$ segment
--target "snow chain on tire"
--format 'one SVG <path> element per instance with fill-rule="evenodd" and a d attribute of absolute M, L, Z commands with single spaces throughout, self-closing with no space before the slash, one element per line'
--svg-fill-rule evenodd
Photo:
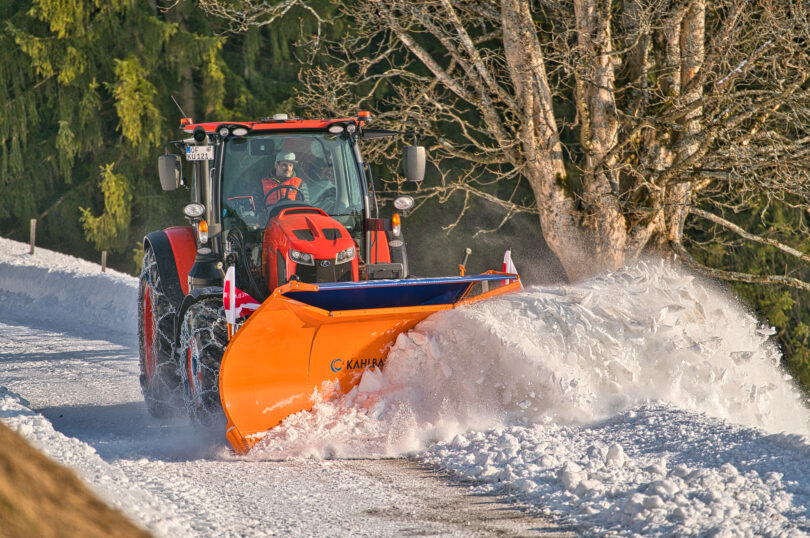
<path fill-rule="evenodd" d="M 177 414 L 182 404 L 181 382 L 174 353 L 173 341 L 175 309 L 163 291 L 154 251 L 147 247 L 139 280 L 138 308 L 140 371 L 140 385 L 148 409 L 151 415 L 161 419 Z"/>
<path fill-rule="evenodd" d="M 219 392 L 219 372 L 222 359 L 227 342 L 227 328 L 222 300 L 218 297 L 207 297 L 189 306 L 184 315 L 180 333 L 180 373 L 182 381 L 185 405 L 192 422 L 204 425 L 210 425 L 224 419 Z"/>

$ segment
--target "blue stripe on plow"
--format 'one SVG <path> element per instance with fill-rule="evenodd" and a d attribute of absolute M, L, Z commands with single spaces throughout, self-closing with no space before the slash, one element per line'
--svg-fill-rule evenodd
<path fill-rule="evenodd" d="M 515 276 L 495 275 L 473 275 L 473 276 L 412 279 L 330 283 L 319 284 L 319 291 L 289 291 L 284 296 L 319 308 L 330 311 L 451 304 L 458 301 L 470 285 L 476 282 L 514 280 Z"/>

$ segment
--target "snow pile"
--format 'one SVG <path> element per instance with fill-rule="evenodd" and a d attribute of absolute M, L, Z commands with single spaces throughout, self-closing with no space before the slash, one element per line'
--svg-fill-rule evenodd
<path fill-rule="evenodd" d="M 475 489 L 510 494 L 518 501 L 541 510 L 543 514 L 577 525 L 591 534 L 689 536 L 801 536 L 810 531 L 810 473 L 805 462 L 810 461 L 810 445 L 805 437 L 780 435 L 764 436 L 759 430 L 739 427 L 662 404 L 642 406 L 595 425 L 580 427 L 549 425 L 529 427 L 504 427 L 464 434 L 430 448 L 418 459 L 480 484 Z"/>
<path fill-rule="evenodd" d="M 362 435 L 387 443 L 373 449 L 383 455 L 394 455 L 422 448 L 426 440 L 447 439 L 460 432 L 505 424 L 582 424 L 601 420 L 650 401 L 661 401 L 732 422 L 771 431 L 810 435 L 810 416 L 790 378 L 779 369 L 780 351 L 769 340 L 772 331 L 723 294 L 661 263 L 642 263 L 597 277 L 575 286 L 536 288 L 465 308 L 435 314 L 409 332 L 400 334 L 389 354 L 384 371 L 367 371 L 359 386 L 339 401 L 318 403 L 314 412 L 291 417 L 281 429 L 272 430 L 262 443 L 271 450 L 288 450 L 292 455 L 305 447 L 333 445 L 336 437 L 350 439 Z"/>
<path fill-rule="evenodd" d="M 85 327 L 99 328 L 116 332 L 134 334 L 137 329 L 137 278 L 109 269 L 102 274 L 99 265 L 70 256 L 39 248 L 31 256 L 27 244 L 0 237 L 0 319 L 33 320 L 47 320 L 52 324 L 78 328 Z"/>
<path fill-rule="evenodd" d="M 735 302 L 697 280 L 662 264 L 640 263 L 632 267 L 597 277 L 575 286 L 532 290 L 432 317 L 405 336 L 401 334 L 387 360 L 382 385 L 407 387 L 420 422 L 434 422 L 448 414 L 466 424 L 476 425 L 483 417 L 523 423 L 582 423 L 602 419 L 650 400 L 658 400 L 734 422 L 777 432 L 810 434 L 810 419 L 798 393 L 779 367 L 780 350 L 768 340 L 774 330 L 761 324 Z"/>
<path fill-rule="evenodd" d="M 518 500 L 588 527 L 590 531 L 635 534 L 704 534 L 733 528 L 732 535 L 810 531 L 810 471 L 801 462 L 810 458 L 810 414 L 789 379 L 779 368 L 780 351 L 767 340 L 773 332 L 722 293 L 661 263 L 642 263 L 571 286 L 536 288 L 467 308 L 436 314 L 396 341 L 382 371 L 366 372 L 360 385 L 339 401 L 318 403 L 312 413 L 299 413 L 268 433 L 248 457 L 260 459 L 307 457 L 383 457 L 407 454 L 468 479 L 478 481 L 484 490 L 515 495 Z"/>

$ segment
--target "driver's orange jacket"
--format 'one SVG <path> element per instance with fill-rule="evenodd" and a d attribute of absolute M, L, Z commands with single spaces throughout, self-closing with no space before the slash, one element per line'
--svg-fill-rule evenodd
<path fill-rule="evenodd" d="M 282 182 L 270 177 L 262 179 L 262 188 L 266 206 L 274 204 L 283 199 L 296 200 L 300 191 L 292 189 L 286 189 L 282 188 L 278 189 L 268 197 L 268 193 L 274 189 L 286 185 L 300 190 L 302 181 L 297 175 Z"/>

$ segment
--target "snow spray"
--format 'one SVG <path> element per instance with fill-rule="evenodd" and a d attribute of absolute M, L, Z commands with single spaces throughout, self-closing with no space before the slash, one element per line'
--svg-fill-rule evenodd
<path fill-rule="evenodd" d="M 367 371 L 360 385 L 340 400 L 318 403 L 312 411 L 295 415 L 270 432 L 256 448 L 254 457 L 382 457 L 403 455 L 463 432 L 505 425 L 586 424 L 605 419 L 647 402 L 659 402 L 775 433 L 810 434 L 809 413 L 789 376 L 780 369 L 780 350 L 769 340 L 774 330 L 762 324 L 733 299 L 708 284 L 663 262 L 643 262 L 569 286 L 537 287 L 470 307 L 434 314 L 411 331 L 400 335 L 389 353 L 384 371 Z"/>

